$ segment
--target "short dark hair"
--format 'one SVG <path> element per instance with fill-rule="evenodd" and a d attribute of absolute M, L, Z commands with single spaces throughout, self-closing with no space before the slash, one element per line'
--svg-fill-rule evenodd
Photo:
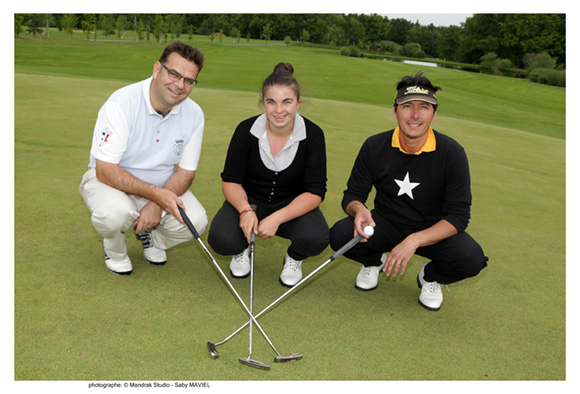
<path fill-rule="evenodd" d="M 165 48 L 158 62 L 165 63 L 170 55 L 175 52 L 187 60 L 195 63 L 199 69 L 200 72 L 203 67 L 204 59 L 204 55 L 196 48 L 190 46 L 180 41 L 174 41 Z"/>
<path fill-rule="evenodd" d="M 299 85 L 297 81 L 293 75 L 294 70 L 293 66 L 289 63 L 280 62 L 275 66 L 273 71 L 264 81 L 262 87 L 261 101 L 263 101 L 264 96 L 266 89 L 272 86 L 288 86 L 293 88 L 295 92 L 298 99 L 300 99 L 300 89 Z"/>
<path fill-rule="evenodd" d="M 433 85 L 431 81 L 423 75 L 422 71 L 419 71 L 416 75 L 412 76 L 405 76 L 398 82 L 396 86 L 396 90 L 398 91 L 403 88 L 415 86 L 422 87 L 426 88 L 435 92 L 442 89 L 441 87 Z M 437 110 L 438 104 L 432 104 L 435 112 Z M 396 111 L 399 105 L 395 102 L 394 106 Z"/>

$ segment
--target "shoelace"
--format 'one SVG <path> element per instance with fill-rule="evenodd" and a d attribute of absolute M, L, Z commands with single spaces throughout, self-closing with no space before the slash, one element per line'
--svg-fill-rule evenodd
<path fill-rule="evenodd" d="M 371 274 L 371 267 L 367 267 L 365 266 L 362 273 L 363 276 L 370 276 Z"/>
<path fill-rule="evenodd" d="M 244 263 L 244 253 L 241 253 L 235 256 L 236 263 L 240 264 Z"/>
<path fill-rule="evenodd" d="M 437 282 L 427 282 L 428 287 L 428 291 L 431 293 L 436 293 L 437 291 L 437 286 L 440 290 L 444 286 L 447 290 L 449 294 L 450 292 L 448 285 L 446 285 L 442 285 Z"/>
<path fill-rule="evenodd" d="M 149 248 L 153 246 L 151 233 L 145 232 L 136 235 L 139 240 L 141 241 L 144 248 Z"/>
<path fill-rule="evenodd" d="M 428 292 L 434 294 L 439 292 L 440 290 L 441 292 L 441 286 L 439 283 L 435 282 L 428 282 L 426 283 Z"/>
<path fill-rule="evenodd" d="M 300 262 L 295 260 L 291 258 L 289 258 L 289 262 L 287 264 L 287 269 L 289 270 L 296 271 L 298 270 L 300 266 Z"/>

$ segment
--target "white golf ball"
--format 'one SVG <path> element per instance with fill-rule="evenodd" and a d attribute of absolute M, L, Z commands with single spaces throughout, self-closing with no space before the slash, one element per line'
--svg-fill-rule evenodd
<path fill-rule="evenodd" d="M 370 226 L 366 226 L 364 229 L 365 234 L 369 236 L 372 236 L 374 233 L 374 228 Z"/>

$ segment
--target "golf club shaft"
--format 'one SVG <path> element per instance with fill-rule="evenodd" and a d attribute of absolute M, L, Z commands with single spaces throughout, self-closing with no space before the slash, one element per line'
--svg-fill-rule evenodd
<path fill-rule="evenodd" d="M 253 297 L 254 275 L 254 263 L 255 241 L 255 234 L 252 228 L 251 232 L 250 247 L 250 264 L 251 264 L 250 268 L 251 272 L 250 285 L 250 314 L 253 314 Z M 252 354 L 252 318 L 249 321 L 250 326 L 249 333 L 249 354 L 248 358 L 251 358 Z M 254 205 L 251 206 L 254 210 L 256 209 Z"/>
<path fill-rule="evenodd" d="M 335 260 L 347 251 L 351 249 L 355 245 L 360 242 L 363 237 L 361 235 L 357 235 L 343 246 L 330 257 L 327 261 L 322 264 L 308 275 L 274 301 L 255 316 L 256 319 L 288 295 L 299 286 L 331 262 Z M 220 342 L 215 344 L 216 347 L 226 342 L 247 326 L 248 326 L 249 322 L 247 322 L 240 327 L 234 332 L 229 336 Z"/>
<path fill-rule="evenodd" d="M 269 344 L 278 356 L 282 356 L 275 347 L 269 338 L 255 318 L 252 314 L 227 277 L 217 263 L 207 248 L 200 238 L 197 231 L 185 213 L 182 208 L 179 207 L 179 211 L 185 223 L 211 260 L 212 262 L 235 295 L 238 300 L 242 305 L 250 317 L 253 322 L 260 331 Z"/>

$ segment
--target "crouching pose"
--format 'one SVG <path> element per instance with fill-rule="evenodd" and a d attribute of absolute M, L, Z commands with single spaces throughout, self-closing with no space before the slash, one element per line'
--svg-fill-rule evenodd
<path fill-rule="evenodd" d="M 404 274 L 408 263 L 414 254 L 429 258 L 430 262 L 422 267 L 417 277 L 417 283 L 421 290 L 418 303 L 430 310 L 439 310 L 443 300 L 441 285 L 453 283 L 478 274 L 487 264 L 487 258 L 479 244 L 465 231 L 470 218 L 471 195 L 469 166 L 465 151 L 455 140 L 432 129 L 430 124 L 436 119 L 437 103 L 436 92 L 441 88 L 434 86 L 422 73 L 406 77 L 398 83 L 393 113 L 398 125 L 395 129 L 371 136 L 363 144 L 356 159 L 343 196 L 342 206 L 348 216 L 335 224 L 330 231 L 332 248 L 336 250 L 355 235 L 361 234 L 365 239 L 343 255 L 363 265 L 356 279 L 356 287 L 361 290 L 376 289 L 381 269 L 387 276 Z M 369 210 L 365 204 L 372 187 L 376 190 L 373 210 Z M 374 235 L 369 238 L 362 229 L 368 225 L 375 227 Z"/>
<path fill-rule="evenodd" d="M 252 231 L 258 237 L 267 239 L 276 235 L 292 241 L 282 259 L 283 267 L 279 279 L 282 284 L 289 287 L 294 286 L 302 277 L 302 263 L 305 259 L 322 253 L 329 243 L 329 228 L 319 207 L 326 193 L 326 151 L 323 131 L 315 124 L 297 113 L 301 100 L 299 87 L 290 64 L 280 62 L 264 81 L 262 88 L 262 102 L 266 113 L 241 121 L 231 139 L 223 171 L 221 175 L 223 192 L 226 200 L 212 221 L 208 235 L 208 243 L 218 254 L 232 256 L 230 267 L 232 277 L 243 278 L 250 274 L 249 242 Z M 252 205 L 258 207 L 254 212 Z"/>
<path fill-rule="evenodd" d="M 84 174 L 79 190 L 90 212 L 93 226 L 103 238 L 106 266 L 111 272 L 121 275 L 128 275 L 134 270 L 126 248 L 125 232 L 132 229 L 143 244 L 145 260 L 152 264 L 161 265 L 167 261 L 165 249 L 194 238 L 183 222 L 177 207 L 184 208 L 201 235 L 207 226 L 207 216 L 203 207 L 189 189 L 194 178 L 199 160 L 204 127 L 204 115 L 200 107 L 188 97 L 192 90 L 203 64 L 204 57 L 199 50 L 177 41 L 166 47 L 159 60 L 155 62 L 152 77 L 125 87 L 112 94 L 99 111 L 95 127 L 90 155 L 89 170 Z"/>

